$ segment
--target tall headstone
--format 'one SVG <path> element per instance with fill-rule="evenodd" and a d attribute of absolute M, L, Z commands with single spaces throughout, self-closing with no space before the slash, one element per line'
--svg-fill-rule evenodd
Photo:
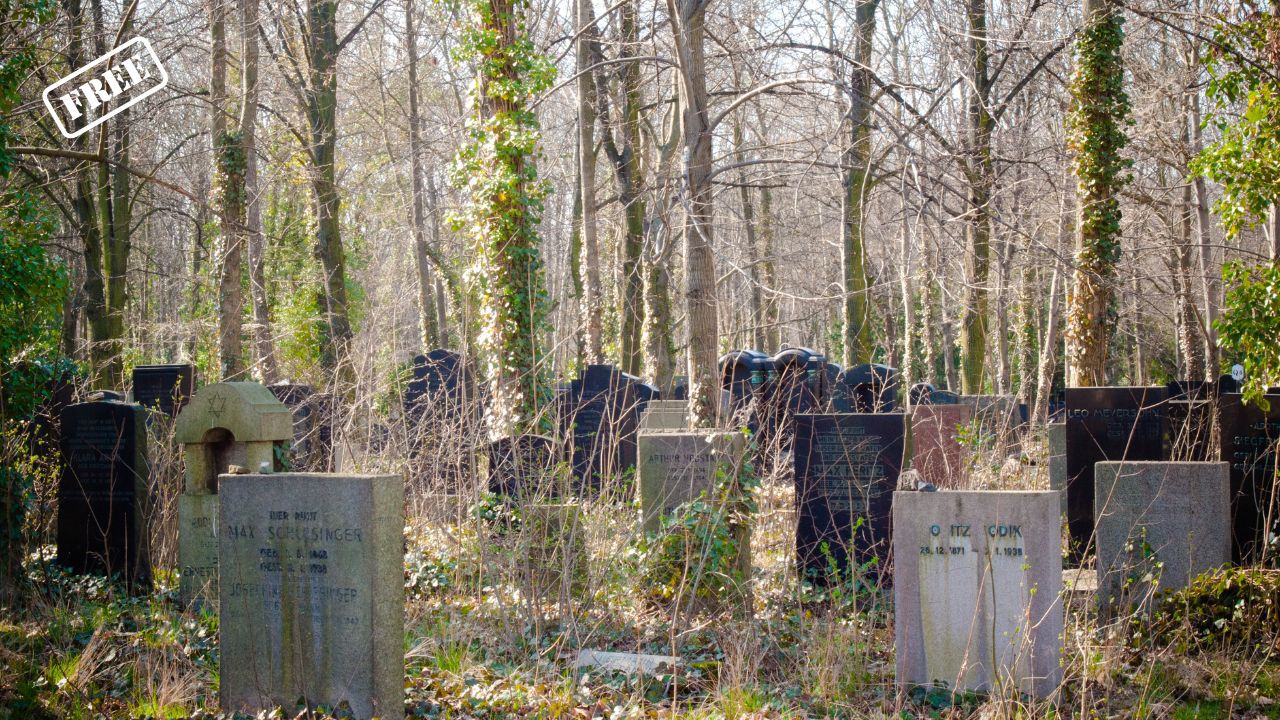
<path fill-rule="evenodd" d="M 413 359 L 413 378 L 408 384 L 404 395 L 405 428 L 410 450 L 410 475 L 407 481 L 416 491 L 458 493 L 471 488 L 475 474 L 473 449 L 480 434 L 484 402 L 470 362 L 460 353 L 444 349 L 436 349 Z"/>
<path fill-rule="evenodd" d="M 147 459 L 146 412 L 138 405 L 112 401 L 73 404 L 63 408 L 60 420 L 63 464 L 58 492 L 57 563 L 78 573 L 102 574 L 124 578 L 131 586 L 140 589 L 148 588 L 151 582 L 147 517 L 149 470 Z"/>
<path fill-rule="evenodd" d="M 959 441 L 963 427 L 973 420 L 973 407 L 966 405 L 941 405 L 921 404 L 914 407 L 911 417 L 912 427 L 912 468 L 918 471 L 924 480 L 940 488 L 958 488 L 963 486 L 966 471 L 965 450 Z"/>
<path fill-rule="evenodd" d="M 1100 462 L 1095 465 L 1095 501 L 1099 600 L 1105 613 L 1125 613 L 1153 608 L 1155 591 L 1187 587 L 1193 578 L 1228 563 L 1231 557 L 1229 470 L 1227 462 Z"/>
<path fill-rule="evenodd" d="M 1053 422 L 1046 424 L 1048 459 L 1047 457 L 1049 489 L 1060 492 L 1061 510 L 1063 514 L 1067 513 L 1067 488 L 1068 478 L 1066 448 L 1066 424 L 1062 422 Z"/>
<path fill-rule="evenodd" d="M 401 717 L 404 712 L 404 608 L 403 567 L 404 487 L 399 476 L 346 476 L 322 474 L 281 473 L 273 474 L 224 475 L 219 478 L 221 502 L 218 531 L 221 580 L 218 593 L 220 613 L 220 700 L 224 710 L 253 712 L 283 706 L 291 712 L 301 697 L 308 707 L 349 705 L 354 718 Z"/>
<path fill-rule="evenodd" d="M 192 364 L 172 364 L 170 365 L 148 365 L 134 367 L 132 374 L 132 392 L 134 402 L 172 417 L 176 416 L 194 394 L 196 378 L 196 370 Z"/>
<path fill-rule="evenodd" d="M 315 442 L 316 413 L 311 402 L 313 391 L 309 385 L 291 383 L 283 381 L 267 387 L 271 393 L 291 410 L 293 417 L 293 436 L 288 449 L 288 470 L 305 471 L 309 466 L 311 450 Z"/>
<path fill-rule="evenodd" d="M 874 413 L 893 412 L 897 407 L 897 390 L 899 382 L 897 369 L 885 365 L 868 363 L 850 367 L 843 372 L 835 389 L 832 406 L 838 413 Z"/>
<path fill-rule="evenodd" d="M 899 413 L 874 414 L 800 414 L 795 416 L 796 438 L 794 456 L 798 519 L 796 537 L 798 566 L 802 577 L 824 585 L 832 580 L 827 572 L 833 564 L 842 577 L 859 576 L 874 580 L 886 580 L 889 545 L 889 524 L 893 495 L 902 467 L 905 448 L 905 417 Z"/>
<path fill-rule="evenodd" d="M 762 416 L 757 444 L 764 448 L 786 452 L 792 448 L 792 417 L 797 414 L 821 412 L 826 402 L 827 390 L 825 369 L 826 361 L 824 356 L 808 348 L 791 348 L 779 352 L 768 360 L 774 371 L 766 382 L 762 395 L 767 400 L 761 403 Z"/>
<path fill-rule="evenodd" d="M 1101 461 L 1116 460 L 1162 460 L 1164 452 L 1165 417 L 1163 404 L 1167 397 L 1167 389 L 1163 387 L 1098 387 L 1066 389 L 1066 437 L 1068 522 L 1073 553 L 1078 558 L 1091 541 L 1094 527 L 1094 464 Z"/>
<path fill-rule="evenodd" d="M 1241 564 L 1256 561 L 1271 534 L 1280 532 L 1275 521 L 1277 503 L 1275 478 L 1280 445 L 1280 393 L 1270 393 L 1266 396 L 1270 404 L 1270 411 L 1264 412 L 1255 404 L 1246 404 L 1240 394 L 1226 394 L 1219 397 L 1221 424 L 1220 435 L 1222 460 L 1230 463 L 1233 539 L 1233 559 Z M 1271 527 L 1267 526 L 1267 517 L 1273 518 Z"/>
<path fill-rule="evenodd" d="M 183 446 L 185 467 L 184 488 L 178 499 L 179 533 L 179 597 L 183 604 L 201 606 L 217 598 L 218 564 L 217 528 L 220 486 L 217 479 L 234 464 L 247 471 L 271 473 L 274 469 L 276 455 L 293 436 L 294 415 L 266 387 L 253 382 L 215 383 L 201 389 L 178 417 L 174 439 Z"/>
<path fill-rule="evenodd" d="M 728 394 L 727 408 L 722 408 L 722 414 L 726 415 L 719 424 L 727 426 L 735 423 L 741 426 L 749 427 L 754 431 L 757 427 L 758 419 L 754 410 L 753 402 L 763 391 L 774 369 L 771 360 L 765 353 L 755 350 L 734 350 L 718 358 L 718 366 L 721 378 L 721 389 Z"/>
<path fill-rule="evenodd" d="M 942 686 L 954 691 L 987 691 L 1011 686 L 1037 698 L 1052 695 L 1061 682 L 1060 637 L 1063 630 L 1061 533 L 1058 493 L 1038 491 L 901 492 L 893 493 L 893 529 L 896 663 L 898 684 L 905 686 Z"/>
<path fill-rule="evenodd" d="M 582 494 L 592 494 L 636 465 L 636 431 L 641 403 L 637 388 L 639 379 L 631 378 L 612 365 L 589 365 L 561 397 L 560 418 L 561 431 L 568 443 L 567 453 L 570 458 L 576 486 Z"/>

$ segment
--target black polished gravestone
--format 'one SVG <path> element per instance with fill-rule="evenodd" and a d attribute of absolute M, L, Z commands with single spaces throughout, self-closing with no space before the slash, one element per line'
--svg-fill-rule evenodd
<path fill-rule="evenodd" d="M 570 459 L 576 492 L 583 495 L 592 494 L 601 490 L 609 479 L 620 477 L 636 465 L 636 436 L 642 395 L 649 396 L 648 390 L 640 390 L 641 380 L 622 373 L 615 365 L 587 365 L 580 377 L 572 381 L 566 391 L 558 396 L 560 431 L 567 444 L 566 453 Z"/>
<path fill-rule="evenodd" d="M 460 353 L 445 349 L 436 349 L 413 358 L 413 379 L 409 382 L 404 395 L 404 407 L 407 415 L 419 420 L 428 414 L 450 418 L 478 416 L 482 414 L 482 407 L 471 366 Z"/>
<path fill-rule="evenodd" d="M 310 459 L 309 455 L 315 444 L 315 426 L 316 414 L 312 403 L 313 391 L 310 385 L 292 383 L 282 381 L 268 386 L 268 390 L 281 402 L 288 407 L 293 417 L 293 438 L 285 452 L 288 467 L 276 467 L 277 471 L 306 471 L 309 467 Z M 282 458 L 277 458 L 278 465 Z"/>
<path fill-rule="evenodd" d="M 181 409 L 195 392 L 196 373 L 195 366 L 188 364 L 173 364 L 171 365 L 148 365 L 134 367 L 132 374 L 132 393 L 134 402 L 175 418 Z"/>
<path fill-rule="evenodd" d="M 773 371 L 768 377 L 760 394 L 760 436 L 758 443 L 761 448 L 776 449 L 784 452 L 790 449 L 793 440 L 792 419 L 797 414 L 819 413 L 824 409 L 828 392 L 824 355 L 807 348 L 791 348 L 780 352 L 767 360 Z"/>
<path fill-rule="evenodd" d="M 1219 399 L 1221 425 L 1220 432 L 1221 460 L 1230 463 L 1230 478 L 1233 545 L 1233 560 L 1238 563 L 1250 563 L 1257 560 L 1269 537 L 1280 529 L 1277 515 L 1280 497 L 1276 497 L 1277 449 L 1280 444 L 1280 390 L 1274 388 L 1265 396 L 1271 407 L 1265 412 L 1254 403 L 1246 404 L 1240 394 L 1224 394 Z"/>
<path fill-rule="evenodd" d="M 540 435 L 527 434 L 501 438 L 488 444 L 485 449 L 488 465 L 488 491 L 499 496 L 523 499 L 556 499 L 567 495 L 567 488 L 562 487 L 555 469 L 561 459 L 561 445 L 552 438 Z"/>
<path fill-rule="evenodd" d="M 109 401 L 73 404 L 60 413 L 63 467 L 58 490 L 57 563 L 75 572 L 121 576 L 137 589 L 150 586 L 150 571 L 145 513 L 149 475 L 146 447 L 146 411 L 140 405 Z"/>
<path fill-rule="evenodd" d="M 1095 387 L 1091 388 L 1067 388 L 1066 393 L 1066 425 L 1067 509 L 1072 555 L 1078 561 L 1090 544 L 1094 529 L 1094 464 L 1100 461 L 1159 461 L 1165 459 L 1166 413 L 1167 387 Z"/>
<path fill-rule="evenodd" d="M 882 413 L 895 411 L 897 404 L 897 392 L 899 381 L 898 371 L 894 368 L 880 364 L 863 364 L 846 368 L 832 392 L 832 407 L 838 413 Z"/>
<path fill-rule="evenodd" d="M 796 547 L 798 568 L 802 578 L 823 585 L 853 577 L 868 582 L 888 582 L 888 561 L 892 499 L 902 467 L 905 448 L 905 415 L 898 413 L 871 414 L 799 414 L 793 417 L 796 431 L 794 453 L 797 516 Z"/>

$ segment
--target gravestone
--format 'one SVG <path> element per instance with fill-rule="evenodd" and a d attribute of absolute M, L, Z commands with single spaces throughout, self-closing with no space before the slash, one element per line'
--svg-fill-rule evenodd
<path fill-rule="evenodd" d="M 653 430 L 682 430 L 688 428 L 688 401 L 676 400 L 657 400 L 648 403 L 640 418 L 638 431 Z"/>
<path fill-rule="evenodd" d="M 874 413 L 893 412 L 897 406 L 898 370 L 882 364 L 865 363 L 847 368 L 841 376 L 833 394 L 832 407 L 839 413 Z"/>
<path fill-rule="evenodd" d="M 1220 436 L 1222 460 L 1230 463 L 1233 540 L 1233 559 L 1240 563 L 1250 563 L 1257 559 L 1270 535 L 1279 532 L 1275 526 L 1267 527 L 1267 517 L 1274 517 L 1277 463 L 1277 449 L 1280 445 L 1280 392 L 1266 394 L 1271 410 L 1264 412 L 1254 404 L 1245 404 L 1240 394 L 1223 394 L 1219 399 L 1221 423 Z"/>
<path fill-rule="evenodd" d="M 413 359 L 413 379 L 409 382 L 404 395 L 405 430 L 411 459 L 408 483 L 415 491 L 455 493 L 472 490 L 475 473 L 473 449 L 480 434 L 484 403 L 471 363 L 460 353 L 444 349 L 435 349 Z"/>
<path fill-rule="evenodd" d="M 218 565 L 217 529 L 219 500 L 218 478 L 233 465 L 255 472 L 270 473 L 275 469 L 275 457 L 293 437 L 294 415 L 266 387 L 253 382 L 215 383 L 202 388 L 177 417 L 175 440 L 182 445 L 185 465 L 184 488 L 178 499 L 179 535 L 179 599 L 184 605 L 203 606 L 217 597 Z"/>
<path fill-rule="evenodd" d="M 1227 463 L 1201 462 L 1100 462 L 1095 465 L 1095 499 L 1099 601 L 1105 615 L 1154 609 L 1154 591 L 1185 588 L 1197 576 L 1226 564 L 1231 559 L 1230 506 L 1230 475 Z"/>
<path fill-rule="evenodd" d="M 1212 443 L 1212 435 L 1217 416 L 1217 390 L 1216 383 L 1200 381 L 1172 382 L 1168 384 L 1168 398 L 1165 403 L 1168 432 L 1166 445 L 1167 453 L 1163 459 L 1182 462 L 1196 462 L 1213 461 L 1218 459 L 1219 448 Z"/>
<path fill-rule="evenodd" d="M 796 505 L 798 512 L 796 535 L 797 561 L 801 577 L 823 585 L 835 579 L 827 576 L 832 563 L 842 578 L 869 574 L 872 580 L 888 580 L 889 523 L 893 495 L 902 467 L 905 448 L 905 416 L 899 413 L 871 414 L 800 414 L 795 416 L 796 437 L 794 453 Z"/>
<path fill-rule="evenodd" d="M 581 494 L 592 494 L 599 491 L 610 481 L 620 477 L 636 463 L 636 429 L 639 419 L 638 410 L 642 405 L 637 388 L 639 380 L 626 375 L 613 365 L 588 365 L 560 399 L 560 428 L 568 444 L 566 453 L 570 459 L 576 487 Z"/>
<path fill-rule="evenodd" d="M 73 572 L 120 576 L 136 589 L 148 589 L 151 582 L 147 517 L 149 470 L 147 458 L 146 411 L 138 405 L 112 401 L 71 404 L 62 410 L 60 419 L 62 468 L 58 490 L 57 563 Z"/>
<path fill-rule="evenodd" d="M 772 363 L 765 353 L 755 350 L 735 350 L 721 356 L 718 361 L 722 389 L 727 395 L 727 407 L 721 407 L 724 416 L 718 424 L 727 426 L 734 423 L 749 428 L 754 432 L 758 429 L 759 416 L 753 401 L 763 402 L 762 394 L 773 371 Z"/>
<path fill-rule="evenodd" d="M 715 487 L 719 479 L 733 477 L 742 470 L 746 450 L 745 435 L 737 432 L 642 432 L 639 437 L 639 493 L 641 504 L 641 527 L 646 533 L 660 530 L 662 516 L 669 513 L 680 505 L 695 499 L 705 492 L 713 503 Z"/>
<path fill-rule="evenodd" d="M 1041 491 L 899 492 L 893 498 L 894 597 L 897 680 L 901 686 L 941 686 L 950 690 L 987 692 L 1011 686 L 1040 699 L 1052 695 L 1061 683 L 1060 638 L 1065 621 L 1060 597 L 1062 578 L 1061 534 L 1058 493 Z"/>
<path fill-rule="evenodd" d="M 347 703 L 356 718 L 403 716 L 404 648 L 404 487 L 399 476 L 340 476 L 324 474 L 281 473 L 220 476 L 218 540 L 221 580 L 219 587 L 220 697 L 223 710 L 255 712 L 283 706 L 290 715 L 300 697 L 309 708 Z"/>
<path fill-rule="evenodd" d="M 959 440 L 962 426 L 969 424 L 973 418 L 973 407 L 966 405 L 942 405 L 920 404 L 914 407 L 912 414 L 912 468 L 918 471 L 924 480 L 940 488 L 959 488 L 964 484 L 966 471 L 965 450 Z"/>
<path fill-rule="evenodd" d="M 1059 491 L 1061 496 L 1061 513 L 1067 514 L 1067 486 L 1068 480 L 1066 450 L 1066 422 L 1054 422 L 1046 425 L 1048 457 L 1048 478 L 1050 490 Z"/>
<path fill-rule="evenodd" d="M 791 348 L 780 352 L 767 360 L 773 369 L 762 391 L 760 428 L 757 443 L 761 448 L 785 452 L 791 449 L 793 439 L 791 418 L 796 414 L 820 412 L 825 404 L 827 393 L 824 356 L 807 348 Z"/>
<path fill-rule="evenodd" d="M 1067 388 L 1066 434 L 1068 523 L 1073 555 L 1078 559 L 1092 538 L 1094 526 L 1094 464 L 1101 461 L 1138 460 L 1162 460 L 1164 451 L 1165 418 L 1163 404 L 1167 397 L 1167 389 L 1163 387 L 1099 387 L 1095 388 Z"/>
<path fill-rule="evenodd" d="M 488 489 L 492 494 L 517 499 L 544 499 L 564 497 L 570 494 L 555 468 L 561 461 L 562 446 L 550 437 L 532 434 L 501 438 L 488 444 L 485 453 L 488 463 Z"/>
<path fill-rule="evenodd" d="M 291 410 L 293 418 L 293 435 L 287 453 L 289 461 L 288 470 L 303 471 L 310 467 L 310 452 L 315 445 L 316 419 L 311 401 L 313 394 L 312 387 L 304 384 L 292 384 L 285 380 L 267 387 L 271 393 Z"/>
<path fill-rule="evenodd" d="M 173 364 L 171 365 L 148 365 L 134 367 L 132 374 L 132 395 L 134 402 L 172 417 L 176 416 L 193 395 L 195 388 L 196 374 L 195 367 L 190 364 Z"/>

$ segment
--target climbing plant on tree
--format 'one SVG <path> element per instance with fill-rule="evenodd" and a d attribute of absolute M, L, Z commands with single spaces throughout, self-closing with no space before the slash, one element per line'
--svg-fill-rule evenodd
<path fill-rule="evenodd" d="M 1206 90 L 1210 103 L 1206 123 L 1217 127 L 1221 140 L 1205 148 L 1192 165 L 1192 170 L 1222 185 L 1222 195 L 1213 208 L 1222 220 L 1227 240 L 1238 240 L 1243 232 L 1267 220 L 1270 212 L 1270 262 L 1251 266 L 1237 260 L 1223 266 L 1225 292 L 1223 313 L 1217 324 L 1221 344 L 1228 352 L 1228 357 L 1247 368 L 1243 390 L 1247 400 L 1267 407 L 1264 395 L 1268 387 L 1280 383 L 1280 350 L 1275 339 L 1280 336 L 1280 3 L 1275 3 L 1270 14 L 1253 9 L 1238 22 L 1220 22 L 1215 29 L 1213 49 L 1205 61 L 1211 79 Z"/>
<path fill-rule="evenodd" d="M 523 15 L 528 9 L 528 0 L 454 0 L 469 22 L 458 49 L 459 60 L 475 64 L 477 76 L 472 93 L 473 110 L 467 124 L 467 141 L 454 160 L 453 179 L 455 185 L 469 193 L 469 201 L 453 219 L 454 229 L 469 236 L 476 260 L 467 275 L 480 305 L 479 343 L 492 392 L 488 428 L 494 438 L 541 430 L 545 401 L 550 389 L 541 369 L 541 340 L 547 329 L 547 299 L 537 230 L 548 186 L 536 174 L 540 128 L 528 101 L 551 86 L 555 68 L 536 51 L 526 31 Z"/>
<path fill-rule="evenodd" d="M 1116 326 L 1115 288 L 1116 266 L 1120 257 L 1121 211 L 1118 198 L 1121 189 L 1130 179 L 1126 171 L 1132 162 L 1120 155 L 1128 140 L 1125 131 L 1131 104 L 1123 86 L 1124 68 L 1121 52 L 1124 39 L 1123 16 L 1112 0 L 1085 0 L 1085 23 L 1077 42 L 1077 66 L 1071 84 L 1072 106 L 1068 121 L 1068 145 L 1073 154 L 1073 168 L 1078 181 L 1079 210 L 1075 281 L 1066 323 L 1067 353 L 1074 374 L 1068 381 L 1073 386 L 1096 386 L 1106 384 L 1107 348 Z"/>

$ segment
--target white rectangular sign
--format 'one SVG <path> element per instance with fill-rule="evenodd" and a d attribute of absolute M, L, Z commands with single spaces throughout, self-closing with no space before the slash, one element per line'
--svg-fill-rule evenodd
<path fill-rule="evenodd" d="M 43 93 L 44 103 L 64 136 L 70 139 L 81 135 L 167 86 L 168 76 L 149 42 L 140 36 L 125 43 L 46 88 Z M 77 129 L 76 121 L 83 117 L 87 122 Z"/>

